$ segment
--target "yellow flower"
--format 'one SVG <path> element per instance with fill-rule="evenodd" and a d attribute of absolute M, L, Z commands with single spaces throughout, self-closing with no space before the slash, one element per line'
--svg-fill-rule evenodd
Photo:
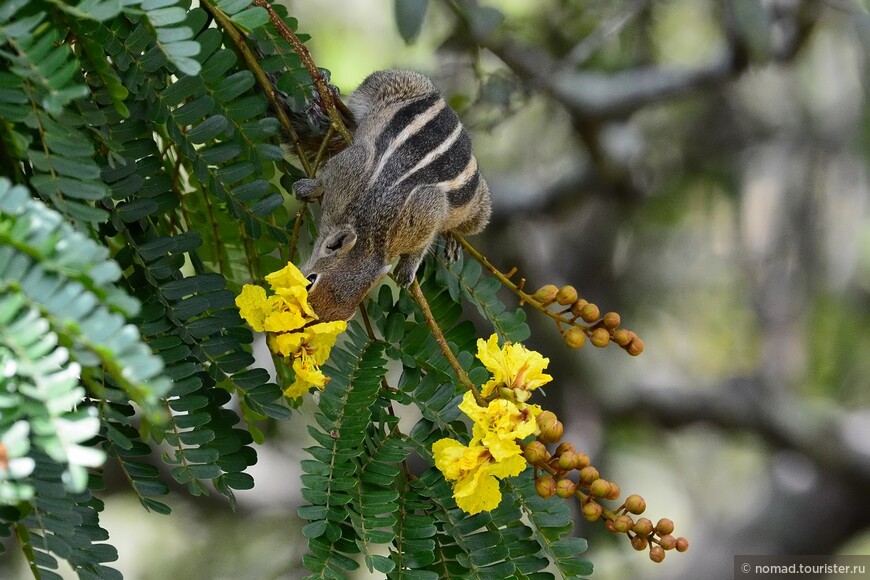
<path fill-rule="evenodd" d="M 474 422 L 471 445 L 479 443 L 486 447 L 496 461 L 503 461 L 511 457 L 522 455 L 522 450 L 517 442 L 537 432 L 538 428 L 535 418 L 541 409 L 536 405 L 528 405 L 521 411 L 513 402 L 503 399 L 496 399 L 490 402 L 486 408 L 478 406 L 471 392 L 467 390 L 459 407 Z"/>
<path fill-rule="evenodd" d="M 337 336 L 346 330 L 347 325 L 347 321 L 334 321 L 330 322 L 318 323 L 304 329 L 305 339 L 304 346 L 317 365 L 323 364 L 328 358 L 329 354 L 337 339 Z"/>
<path fill-rule="evenodd" d="M 522 472 L 526 465 L 525 460 L 520 456 L 515 456 L 503 461 L 496 461 L 485 447 L 478 445 L 466 446 L 450 438 L 444 438 L 432 445 L 436 468 L 442 471 L 446 480 L 453 482 L 454 494 L 457 505 L 466 512 L 473 515 L 482 511 L 495 509 L 501 501 L 498 479 L 517 475 Z"/>
<path fill-rule="evenodd" d="M 269 274 L 265 276 L 266 280 L 274 290 L 290 288 L 301 286 L 303 288 L 308 286 L 309 282 L 297 267 L 290 261 L 285 267 Z"/>
<path fill-rule="evenodd" d="M 510 389 L 533 390 L 551 381 L 553 377 L 544 373 L 549 363 L 549 359 L 544 357 L 538 352 L 529 350 L 521 344 L 511 342 L 499 348 L 497 335 L 493 334 L 488 340 L 478 339 L 477 345 L 478 349 L 477 357 L 493 375 L 490 381 L 483 385 L 481 390 L 484 397 L 489 396 L 498 386 L 505 386 Z"/>
<path fill-rule="evenodd" d="M 277 295 L 284 299 L 289 308 L 297 308 L 303 313 L 309 321 L 317 318 L 316 314 L 307 301 L 307 287 L 310 283 L 302 274 L 300 270 L 291 262 L 287 264 L 284 268 L 268 275 L 265 278 Z"/>
<path fill-rule="evenodd" d="M 267 343 L 271 351 L 285 357 L 292 366 L 296 376 L 295 382 L 285 390 L 285 395 L 293 399 L 308 392 L 312 386 L 322 389 L 329 380 L 318 367 L 326 362 L 339 334 L 346 329 L 346 321 L 315 323 L 317 317 L 307 300 L 309 282 L 291 262 L 285 267 L 265 277 L 275 294 L 267 297 L 265 290 L 259 286 L 245 285 L 236 300 L 241 315 L 256 332 L 268 332 Z"/>
<path fill-rule="evenodd" d="M 322 390 L 329 380 L 313 362 L 310 358 L 303 356 L 294 360 L 292 365 L 295 373 L 295 380 L 283 393 L 289 398 L 296 398 L 305 394 L 314 386 Z"/>
<path fill-rule="evenodd" d="M 265 319 L 271 312 L 271 308 L 267 300 L 265 290 L 258 286 L 245 284 L 241 293 L 236 297 L 235 302 L 240 312 L 241 317 L 246 320 L 253 329 L 258 332 L 263 332 Z"/>
<path fill-rule="evenodd" d="M 298 307 L 288 305 L 280 296 L 271 296 L 269 299 L 269 304 L 272 309 L 264 321 L 263 325 L 266 332 L 284 332 L 296 330 L 302 328 L 308 321 Z"/>
<path fill-rule="evenodd" d="M 298 332 L 288 332 L 267 335 L 267 343 L 271 351 L 284 357 L 292 357 L 295 353 L 299 352 L 305 339 L 305 334 Z"/>

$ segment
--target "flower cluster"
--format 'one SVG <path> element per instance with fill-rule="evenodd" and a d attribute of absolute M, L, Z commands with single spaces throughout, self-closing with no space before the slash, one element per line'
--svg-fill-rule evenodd
<path fill-rule="evenodd" d="M 584 518 L 590 521 L 603 520 L 607 529 L 614 533 L 625 533 L 636 550 L 649 549 L 649 557 L 656 562 L 663 561 L 666 550 L 686 551 L 689 543 L 684 537 L 675 538 L 673 521 L 663 517 L 654 527 L 648 518 L 634 520 L 631 515 L 642 514 L 647 507 L 642 497 L 632 494 L 615 510 L 604 508 L 601 500 L 617 500 L 622 492 L 618 484 L 602 479 L 586 453 L 577 452 L 571 442 L 561 442 L 564 427 L 555 414 L 528 403 L 533 390 L 551 381 L 552 377 L 545 373 L 550 360 L 518 343 L 499 346 L 497 337 L 493 334 L 487 342 L 479 338 L 477 357 L 491 373 L 491 379 L 482 386 L 479 394 L 470 390 L 465 393 L 459 409 L 473 421 L 472 438 L 468 446 L 450 438 L 442 438 L 432 446 L 435 465 L 452 485 L 457 505 L 471 515 L 496 508 L 501 500 L 498 480 L 518 475 L 530 464 L 533 468 L 536 492 L 543 497 L 578 498 Z M 606 315 L 601 327 L 611 332 L 619 325 Z M 559 444 L 551 454 L 547 444 Z M 576 470 L 576 480 L 569 477 Z"/>
<path fill-rule="evenodd" d="M 544 373 L 549 360 L 519 344 L 509 344 L 499 347 L 497 336 L 493 335 L 487 342 L 479 338 L 477 357 L 493 376 L 483 387 L 479 402 L 472 391 L 466 392 L 459 407 L 473 422 L 472 439 L 467 446 L 451 438 L 440 439 L 433 446 L 435 465 L 452 484 L 457 505 L 466 512 L 474 514 L 497 507 L 501 500 L 498 479 L 519 475 L 527 465 L 519 441 L 538 433 L 536 418 L 541 412 L 540 406 L 526 404 L 533 390 L 551 381 L 552 377 Z"/>
<path fill-rule="evenodd" d="M 308 392 L 312 386 L 322 389 L 328 381 L 319 368 L 327 359 L 338 335 L 346 329 L 346 321 L 316 323 L 317 315 L 308 303 L 308 281 L 293 263 L 288 263 L 286 267 L 264 277 L 275 293 L 268 297 L 264 288 L 253 285 L 245 285 L 235 301 L 241 316 L 256 332 L 268 332 L 267 343 L 273 353 L 281 355 L 291 364 L 295 374 L 295 380 L 285 391 L 286 397 L 295 398 Z"/>

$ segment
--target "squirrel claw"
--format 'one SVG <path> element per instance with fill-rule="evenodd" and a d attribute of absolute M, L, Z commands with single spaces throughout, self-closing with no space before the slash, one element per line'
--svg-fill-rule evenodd
<path fill-rule="evenodd" d="M 446 244 L 445 245 L 445 255 L 448 262 L 454 262 L 458 260 L 461 250 L 461 246 L 453 235 L 449 233 L 444 234 Z"/>
<path fill-rule="evenodd" d="M 393 271 L 393 277 L 397 284 L 404 287 L 408 287 L 415 281 L 416 273 L 420 263 L 419 259 L 415 260 L 411 256 L 403 255 L 400 259 Z"/>

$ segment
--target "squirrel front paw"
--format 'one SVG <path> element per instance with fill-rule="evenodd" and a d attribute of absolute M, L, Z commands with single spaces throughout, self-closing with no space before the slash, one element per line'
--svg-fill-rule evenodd
<path fill-rule="evenodd" d="M 414 282 L 418 268 L 422 260 L 422 256 L 402 255 L 393 272 L 393 277 L 398 284 L 404 287 L 408 287 Z"/>
<path fill-rule="evenodd" d="M 297 199 L 306 201 L 315 199 L 321 196 L 323 192 L 323 186 L 318 180 L 314 179 L 303 178 L 297 180 L 293 185 L 293 193 Z"/>

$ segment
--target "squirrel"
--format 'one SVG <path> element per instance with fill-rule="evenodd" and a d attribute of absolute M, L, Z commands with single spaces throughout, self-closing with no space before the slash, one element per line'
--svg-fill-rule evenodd
<path fill-rule="evenodd" d="M 455 112 L 449 107 L 430 79 L 419 73 L 406 70 L 384 70 L 369 75 L 347 101 L 356 126 L 352 144 L 325 163 L 316 179 L 297 179 L 293 189 L 298 200 L 321 199 L 320 229 L 310 258 L 301 270 L 310 282 L 309 302 L 321 321 L 349 320 L 364 297 L 389 271 L 393 262 L 398 259 L 392 276 L 403 287 L 413 283 L 419 266 L 439 232 L 447 238 L 447 258 L 455 261 L 460 248 L 451 234 L 472 235 L 482 231 L 491 217 L 490 189 L 479 173 L 469 137 Z"/>

